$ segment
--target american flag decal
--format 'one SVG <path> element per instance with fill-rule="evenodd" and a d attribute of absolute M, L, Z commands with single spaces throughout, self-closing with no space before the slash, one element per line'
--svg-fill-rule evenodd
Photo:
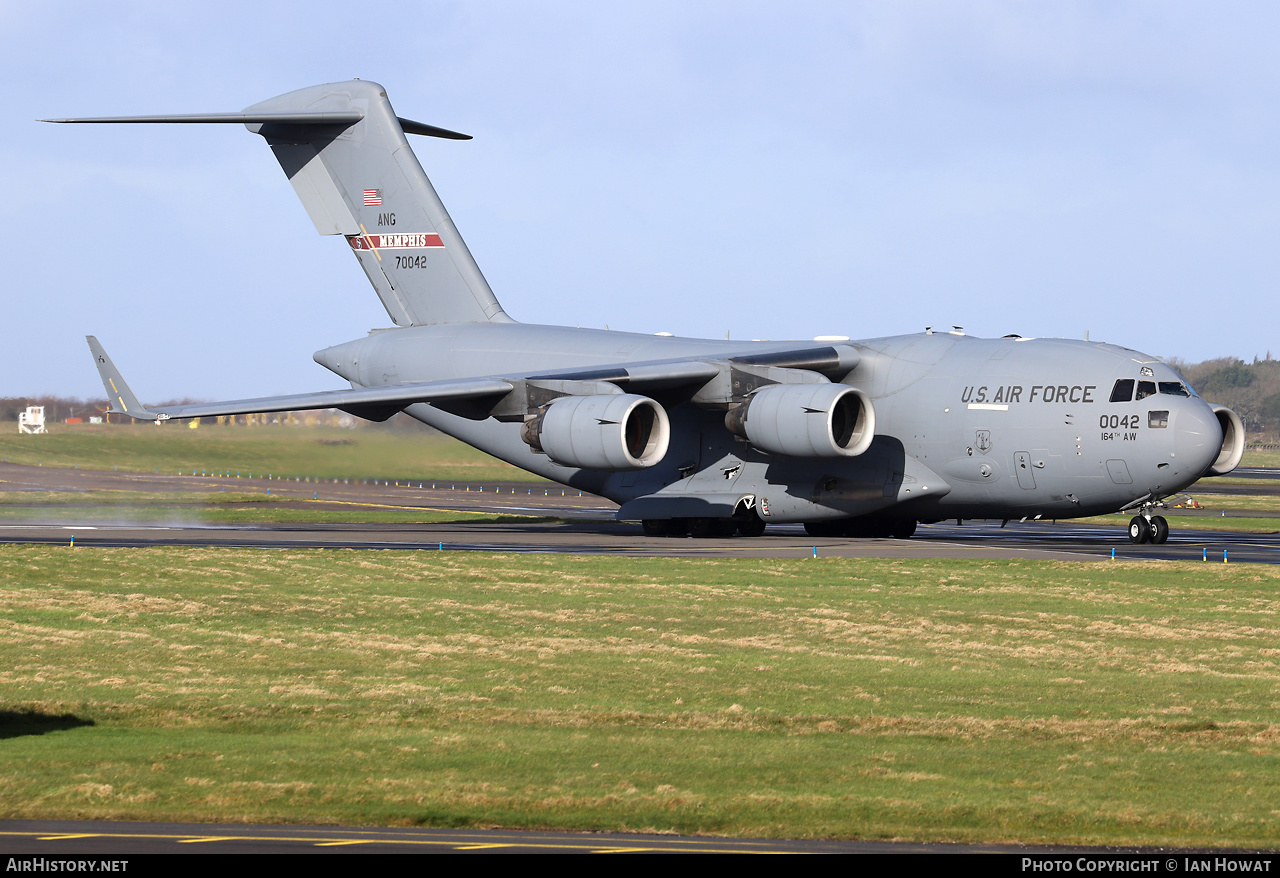
<path fill-rule="evenodd" d="M 382 204 L 381 189 L 363 189 L 363 202 L 364 206 L 378 206 Z"/>

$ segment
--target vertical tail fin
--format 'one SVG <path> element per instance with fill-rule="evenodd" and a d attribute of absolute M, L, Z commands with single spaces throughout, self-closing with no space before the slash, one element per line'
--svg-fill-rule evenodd
<path fill-rule="evenodd" d="M 269 99 L 238 113 L 47 120 L 62 122 L 239 122 L 266 139 L 320 234 L 344 236 L 396 325 L 471 322 L 512 322 L 501 307 L 408 144 L 405 132 L 460 139 L 469 137 L 397 117 L 380 84 L 355 80 L 348 82 L 314 86 Z"/>
<path fill-rule="evenodd" d="M 361 120 L 346 127 L 271 123 L 248 126 L 267 140 L 320 233 L 344 235 L 394 321 L 400 325 L 457 322 L 509 321 L 407 142 L 405 131 L 462 139 L 466 136 L 397 118 L 381 85 L 356 80 L 301 89 L 246 108 L 246 115 L 283 113 L 360 112 Z"/>

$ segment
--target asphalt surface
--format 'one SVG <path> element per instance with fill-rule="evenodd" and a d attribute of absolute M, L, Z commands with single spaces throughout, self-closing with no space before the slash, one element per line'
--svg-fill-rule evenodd
<path fill-rule="evenodd" d="M 1280 480 L 1280 468 L 1254 467 L 1239 467 L 1230 474 L 1231 478 L 1263 479 L 1274 480 Z"/>
<path fill-rule="evenodd" d="M 82 821 L 0 820 L 0 853 L 9 856 L 65 859 L 185 854 L 286 854 L 577 853 L 709 853 L 764 854 L 835 853 L 882 854 L 925 853 L 1030 855 L 1084 855 L 1089 859 L 1113 860 L 1140 853 L 1164 856 L 1176 851 L 1169 848 L 1120 848 L 1031 846 L 1007 844 L 932 844 L 901 842 L 775 840 L 584 832 L 580 833 L 509 830 L 280 826 Z M 137 863 L 114 871 L 138 872 Z M 1220 857 L 1231 852 L 1218 849 L 1212 852 Z"/>
<path fill-rule="evenodd" d="M 1214 561 L 1280 563 L 1280 535 L 1189 530 L 1178 526 L 1180 516 L 1213 514 L 1212 493 L 1246 493 L 1275 499 L 1274 510 L 1280 510 L 1280 485 L 1220 485 L 1206 480 L 1204 491 L 1193 490 L 1205 509 L 1164 511 L 1172 526 L 1169 542 L 1161 546 L 1130 544 L 1122 527 L 1129 516 L 1116 516 L 1117 527 L 1056 522 L 969 521 L 922 525 L 911 540 L 809 537 L 800 525 L 771 525 L 762 537 L 702 538 L 645 537 L 638 524 L 615 522 L 612 501 L 544 484 L 513 483 L 477 485 L 412 482 L 345 483 L 88 471 L 0 464 L 0 492 L 62 492 L 93 495 L 99 513 L 89 520 L 82 504 L 50 505 L 47 494 L 31 507 L 31 514 L 0 522 L 0 542 L 120 547 L 173 546 L 528 552 L 693 557 L 836 557 L 1100 560 L 1114 558 Z M 552 519 L 516 518 L 437 524 L 203 524 L 192 521 L 145 522 L 140 506 L 121 499 L 128 492 L 164 493 L 220 492 L 273 493 L 283 504 L 351 508 L 487 512 Z M 21 498 L 10 497 L 6 509 L 21 509 Z M 113 510 L 104 521 L 102 507 Z"/>

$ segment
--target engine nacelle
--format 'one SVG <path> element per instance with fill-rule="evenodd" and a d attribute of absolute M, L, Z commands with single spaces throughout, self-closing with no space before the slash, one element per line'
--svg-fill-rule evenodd
<path fill-rule="evenodd" d="M 670 424 L 665 410 L 652 399 L 634 394 L 601 395 L 561 397 L 552 401 L 533 419 L 525 423 L 522 433 L 524 441 L 559 464 L 586 469 L 612 471 L 636 470 L 653 466 L 664 457 L 670 441 Z"/>
<path fill-rule="evenodd" d="M 1233 411 L 1221 405 L 1209 404 L 1222 428 L 1223 440 L 1220 453 L 1206 473 L 1207 476 L 1219 476 L 1228 474 L 1238 466 L 1243 456 L 1245 444 L 1245 430 L 1240 417 Z"/>
<path fill-rule="evenodd" d="M 767 452 L 801 458 L 832 458 L 857 456 L 866 451 L 874 438 L 875 424 L 874 408 L 870 399 L 863 391 L 841 384 L 824 383 L 820 384 L 778 384 L 765 386 L 753 392 L 743 404 L 729 411 L 725 418 L 726 427 L 758 448 Z"/>

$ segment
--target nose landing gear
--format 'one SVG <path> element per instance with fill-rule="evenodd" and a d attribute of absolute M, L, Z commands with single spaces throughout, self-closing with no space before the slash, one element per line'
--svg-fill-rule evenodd
<path fill-rule="evenodd" d="M 1134 544 L 1150 543 L 1155 544 L 1163 544 L 1167 541 L 1169 534 L 1169 526 L 1167 521 L 1163 516 L 1151 514 L 1150 508 L 1143 507 L 1142 513 L 1132 518 L 1129 524 L 1128 531 L 1130 542 Z"/>

